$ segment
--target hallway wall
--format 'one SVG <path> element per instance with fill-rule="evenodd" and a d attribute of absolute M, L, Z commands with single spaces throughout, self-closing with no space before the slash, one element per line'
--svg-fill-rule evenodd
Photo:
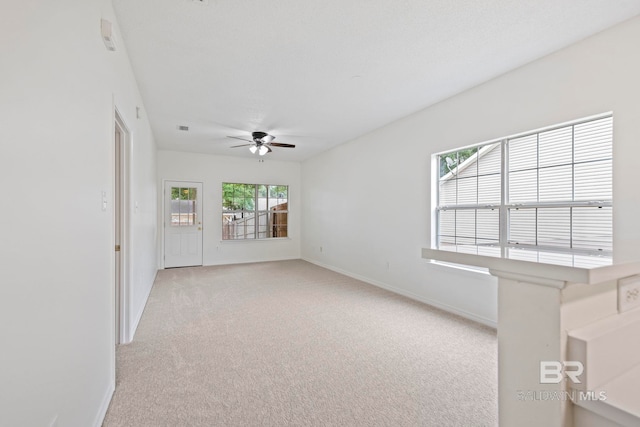
<path fill-rule="evenodd" d="M 140 96 L 109 0 L 37 1 L 4 3 L 0 8 L 0 56 L 2 60 L 0 87 L 0 181 L 3 185 L 3 195 L 0 199 L 0 272 L 0 339 L 2 346 L 0 353 L 0 424 L 18 426 L 98 426 L 115 385 L 114 332 L 113 180 L 114 162 L 114 106 L 117 108 L 132 133 L 131 198 L 139 207 L 131 212 L 131 300 L 131 330 L 144 305 L 156 273 L 156 214 L 155 145 Z M 101 17 L 114 22 L 117 52 L 107 51 L 100 36 Z M 136 118 L 136 107 L 141 107 L 141 119 Z M 103 191 L 108 204 L 103 211 Z"/>

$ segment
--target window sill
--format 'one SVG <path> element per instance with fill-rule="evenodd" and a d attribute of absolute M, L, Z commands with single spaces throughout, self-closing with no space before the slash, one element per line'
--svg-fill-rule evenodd
<path fill-rule="evenodd" d="M 238 239 L 220 240 L 220 243 L 224 244 L 229 243 L 233 243 L 231 244 L 242 242 L 263 242 L 280 241 L 284 241 L 293 240 L 289 237 L 283 237 L 279 238 L 273 238 L 251 239 Z"/>
<path fill-rule="evenodd" d="M 540 278 L 553 281 L 558 280 L 575 283 L 596 284 L 636 274 L 640 271 L 640 262 L 624 263 L 616 263 L 611 258 L 603 257 L 589 257 L 582 255 L 571 255 L 567 258 L 567 253 L 558 253 L 520 249 L 511 249 L 503 253 L 491 253 L 487 252 L 483 254 L 473 253 L 474 247 L 465 247 L 459 246 L 448 250 L 423 248 L 422 253 L 423 258 L 449 263 L 461 264 L 487 268 L 491 274 L 496 275 L 507 273 Z"/>

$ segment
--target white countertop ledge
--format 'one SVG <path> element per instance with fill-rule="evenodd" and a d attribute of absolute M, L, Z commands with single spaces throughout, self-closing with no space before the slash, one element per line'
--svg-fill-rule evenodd
<path fill-rule="evenodd" d="M 452 246 L 445 249 L 438 249 L 422 248 L 422 258 L 433 260 L 487 268 L 492 275 L 509 279 L 524 281 L 557 288 L 562 288 L 568 283 L 597 284 L 635 275 L 640 273 L 640 262 L 615 263 L 611 257 L 586 255 L 513 248 L 507 248 L 503 251 L 498 247 L 466 246 Z"/>
<path fill-rule="evenodd" d="M 632 369 L 600 387 L 594 391 L 595 395 L 599 397 L 602 393 L 606 394 L 606 400 L 576 400 L 574 403 L 609 420 L 616 422 L 621 426 L 628 427 L 638 426 L 640 422 L 640 395 L 637 390 L 640 382 L 640 364 Z"/>

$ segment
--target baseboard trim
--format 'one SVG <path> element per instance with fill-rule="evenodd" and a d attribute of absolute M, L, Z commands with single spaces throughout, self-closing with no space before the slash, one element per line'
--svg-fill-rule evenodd
<path fill-rule="evenodd" d="M 373 279 L 353 273 L 349 271 L 319 262 L 315 260 L 302 257 L 303 260 L 324 268 L 364 282 L 403 296 L 446 311 L 495 329 L 497 329 L 497 322 L 487 318 L 465 311 L 444 303 L 418 295 L 413 293 Z"/>
<path fill-rule="evenodd" d="M 101 427 L 103 423 L 115 390 L 115 382 L 111 381 L 99 408 L 98 412 L 96 415 L 93 425 L 95 427 Z"/>
<path fill-rule="evenodd" d="M 274 258 L 264 258 L 253 260 L 237 260 L 239 259 L 224 260 L 221 262 L 212 263 L 208 264 L 203 264 L 204 267 L 211 266 L 239 265 L 240 264 L 252 264 L 268 262 L 286 261 L 297 260 L 302 259 L 296 255 L 292 257 L 288 257 L 280 258 L 282 257 Z"/>
<path fill-rule="evenodd" d="M 139 311 L 133 320 L 132 324 L 128 325 L 130 326 L 126 342 L 121 343 L 123 344 L 127 344 L 132 342 L 134 338 L 138 326 L 144 313 L 149 298 L 157 277 L 159 270 L 156 270 L 153 280 L 148 288 L 145 298 L 144 303 Z"/>

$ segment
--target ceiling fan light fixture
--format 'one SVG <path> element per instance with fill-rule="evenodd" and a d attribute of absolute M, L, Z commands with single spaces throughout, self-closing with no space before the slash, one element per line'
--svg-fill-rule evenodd
<path fill-rule="evenodd" d="M 257 153 L 258 155 L 263 156 L 273 151 L 271 147 L 286 148 L 295 148 L 296 146 L 292 144 L 281 143 L 275 141 L 276 137 L 260 131 L 256 131 L 251 134 L 252 139 L 236 136 L 229 136 L 227 137 L 240 140 L 250 143 L 232 146 L 231 148 L 248 147 L 251 153 L 253 154 Z"/>

